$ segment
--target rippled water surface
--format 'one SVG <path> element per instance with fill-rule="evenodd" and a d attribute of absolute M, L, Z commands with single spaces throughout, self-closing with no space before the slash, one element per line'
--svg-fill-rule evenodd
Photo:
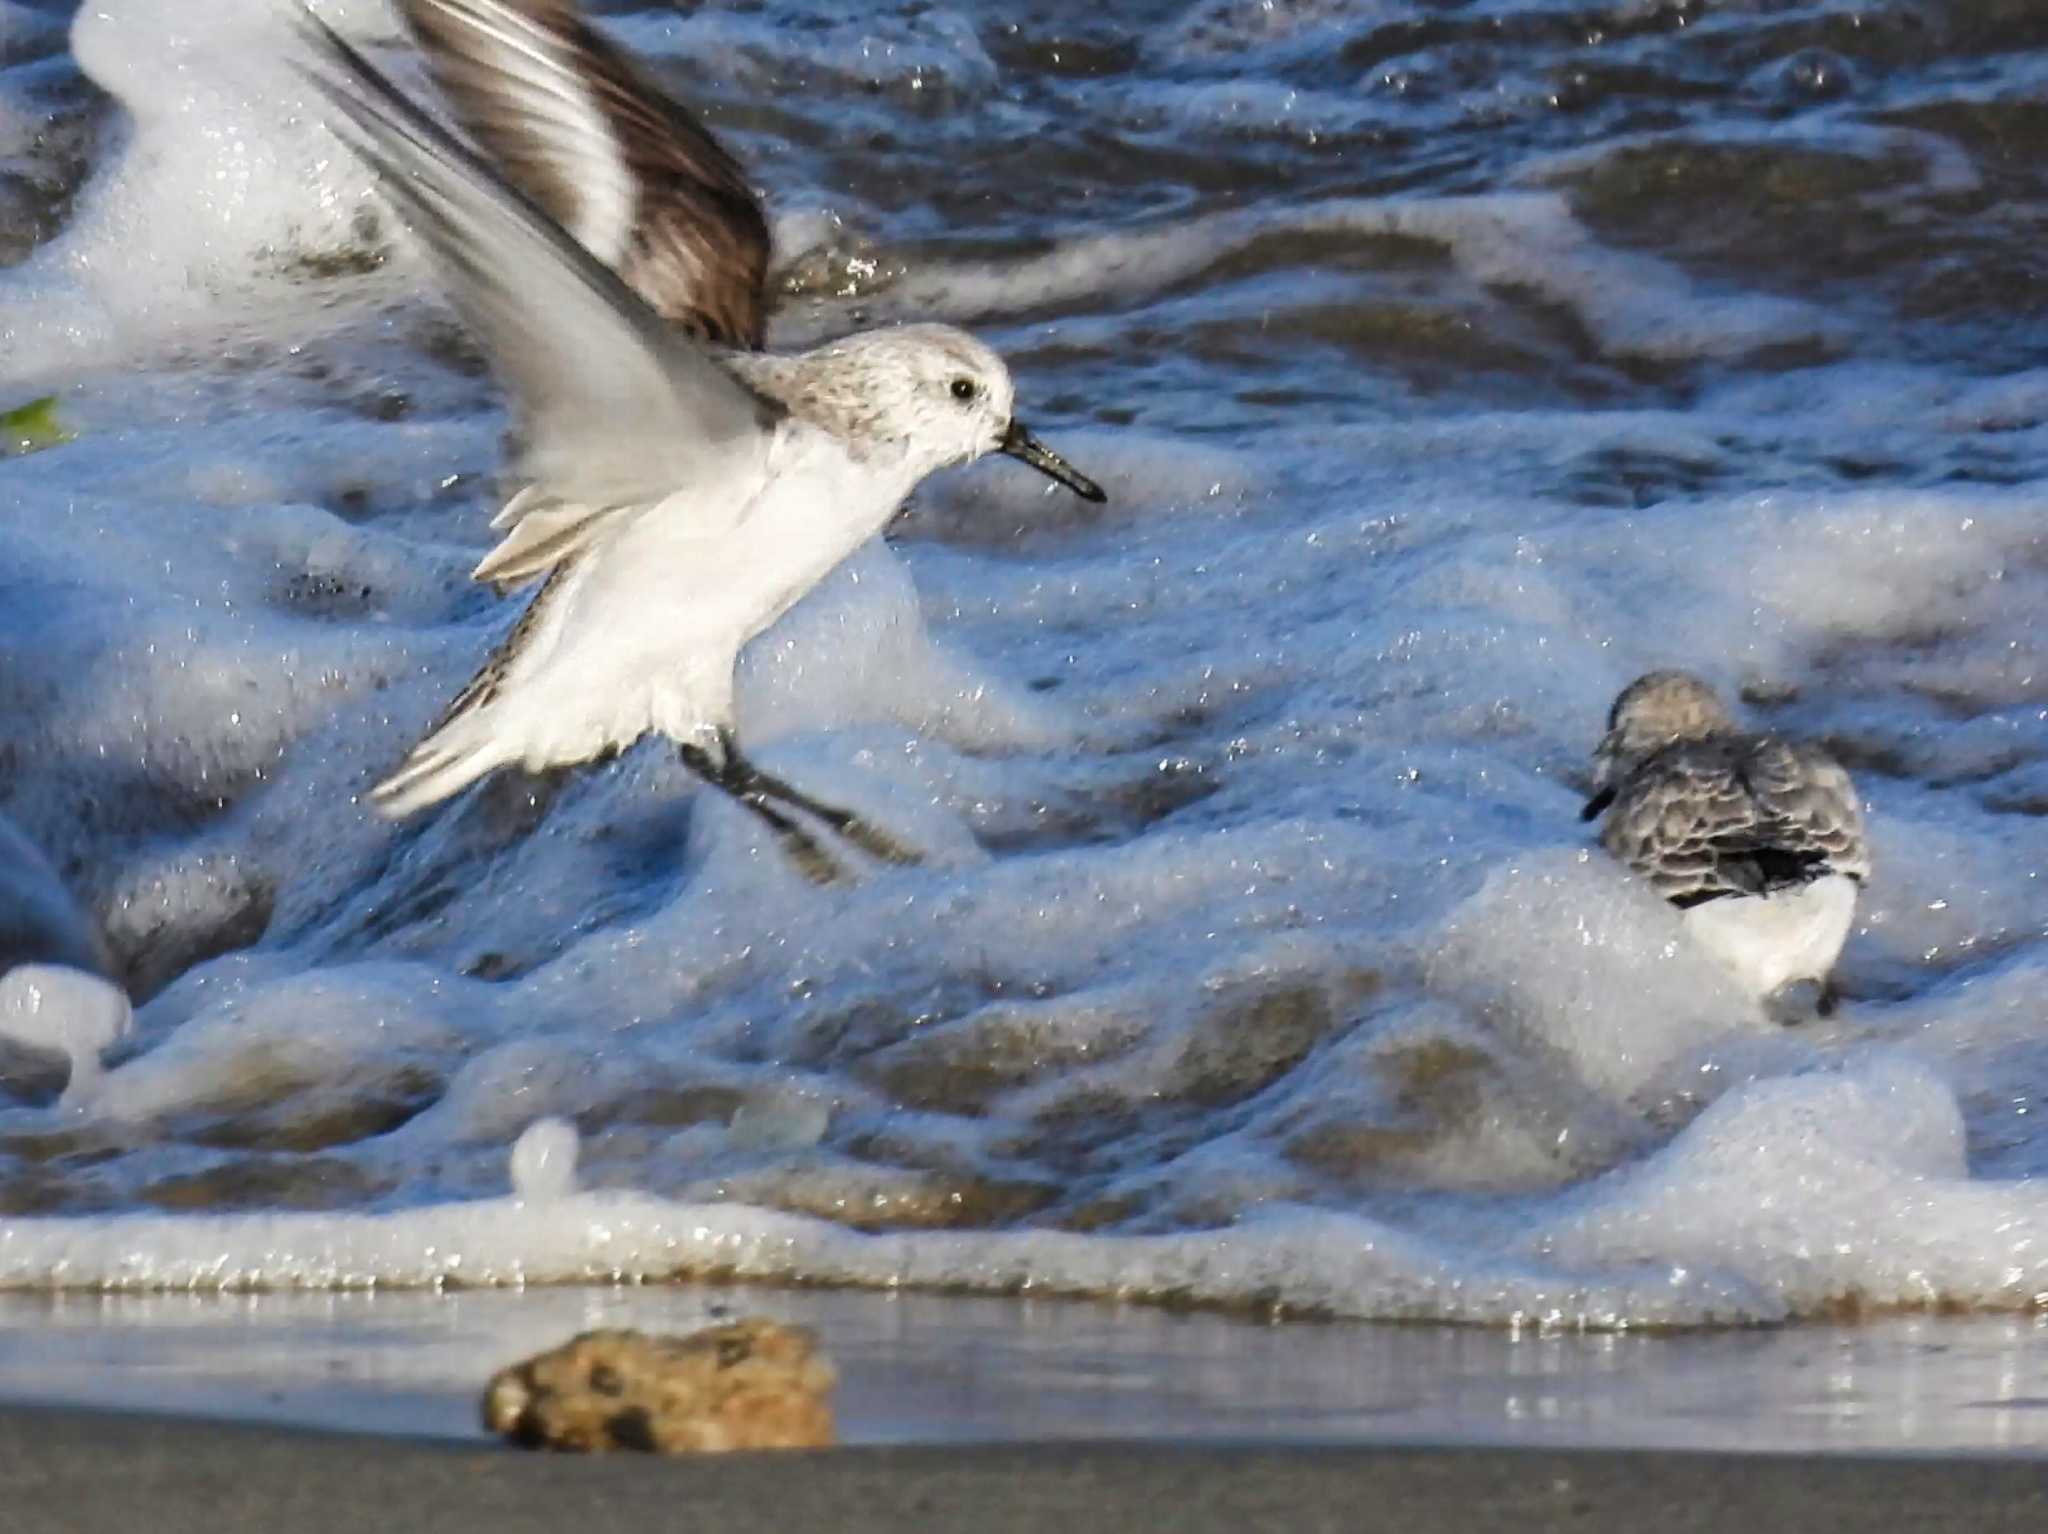
<path fill-rule="evenodd" d="M 781 345 L 911 316 L 970 324 L 1012 359 L 1030 424 L 1111 491 L 1100 516 L 1000 460 L 928 484 L 896 527 L 751 650 L 741 726 L 767 765 L 928 849 L 928 862 L 817 891 L 654 741 L 585 773 L 498 780 L 398 828 L 361 802 L 516 614 L 465 578 L 487 541 L 504 410 L 417 261 L 281 70 L 275 9 L 254 0 L 0 4 L 0 409 L 53 390 L 72 442 L 0 464 L 0 808 L 51 867 L 15 860 L 8 958 L 76 954 L 56 882 L 75 891 L 138 1005 L 134 1030 L 69 1090 L 48 1017 L 0 1059 L 0 1282 L 391 1283 L 692 1272 L 1127 1294 L 1346 1314 L 1601 1324 L 1732 1322 L 1908 1305 L 2031 1307 L 2048 1299 L 2048 1002 L 2048 675 L 2041 656 L 2048 423 L 2048 10 L 2028 0 L 1845 4 L 1366 0 L 842 8 L 804 1 L 598 9 L 742 153 L 774 209 Z M 1722 683 L 1759 723 L 1827 740 L 1859 778 L 1878 859 L 1827 1025 L 1769 1028 L 1589 846 L 1576 814 L 1608 700 L 1639 670 L 1677 662 Z M 355 0 L 323 11 L 403 64 L 390 18 Z"/>

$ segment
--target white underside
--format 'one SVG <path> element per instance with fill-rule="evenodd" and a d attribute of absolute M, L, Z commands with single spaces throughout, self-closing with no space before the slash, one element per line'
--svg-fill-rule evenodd
<path fill-rule="evenodd" d="M 490 701 L 452 720 L 419 748 L 447 761 L 393 799 L 387 812 L 400 814 L 447 796 L 497 768 L 517 763 L 533 770 L 582 762 L 656 731 L 680 742 L 705 744 L 733 723 L 734 666 L 741 650 L 886 523 L 912 485 L 898 467 L 855 464 L 832 438 L 807 427 L 786 427 L 778 436 L 754 495 L 740 485 L 692 487 L 641 513 L 621 512 L 543 599 L 547 603 Z"/>
<path fill-rule="evenodd" d="M 1853 921 L 1858 885 L 1846 876 L 1833 875 L 1796 889 L 1763 896 L 1730 896 L 1703 903 L 1684 912 L 1684 927 L 1696 942 L 1730 968 L 1761 998 L 1788 983 L 1801 980 L 1825 980 L 1841 951 Z"/>

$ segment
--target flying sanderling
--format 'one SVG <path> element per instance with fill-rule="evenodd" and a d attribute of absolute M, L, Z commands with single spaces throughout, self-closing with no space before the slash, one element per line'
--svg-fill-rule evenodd
<path fill-rule="evenodd" d="M 1815 747 L 1742 731 L 1707 684 L 1686 673 L 1666 670 L 1644 674 L 1619 693 L 1595 756 L 1596 790 L 1581 818 L 1607 817 L 1600 836 L 1604 847 L 1682 911 L 1689 935 L 1734 971 L 1774 1015 L 1789 1022 L 1831 1006 L 1827 977 L 1845 941 L 1870 863 L 1855 788 L 1842 766 Z"/>
<path fill-rule="evenodd" d="M 760 211 L 725 151 L 557 0 L 406 0 L 408 12 L 480 138 L 526 186 L 519 191 L 406 97 L 356 50 L 308 13 L 309 76 L 339 111 L 336 126 L 436 260 L 452 304 L 486 350 L 514 405 L 517 491 L 491 524 L 506 534 L 472 573 L 502 590 L 541 583 L 515 626 L 405 761 L 370 797 L 394 818 L 438 802 L 507 764 L 535 770 L 593 760 L 656 730 L 677 742 L 686 765 L 772 826 L 809 872 L 827 877 L 834 866 L 794 815 L 807 812 L 880 858 L 915 856 L 849 812 L 813 799 L 749 762 L 734 737 L 734 669 L 739 651 L 887 522 L 905 496 L 930 472 L 999 451 L 1023 460 L 1092 502 L 1104 493 L 1031 436 L 1013 414 L 1013 384 L 1001 359 L 967 333 L 930 324 L 861 333 L 796 356 L 750 351 L 760 334 L 767 236 Z"/>

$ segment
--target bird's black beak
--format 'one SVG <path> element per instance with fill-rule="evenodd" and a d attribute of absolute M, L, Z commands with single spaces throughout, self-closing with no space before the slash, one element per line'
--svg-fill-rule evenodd
<path fill-rule="evenodd" d="M 1106 501 L 1106 494 L 1097 484 L 1074 469 L 1061 457 L 1034 438 L 1022 424 L 1013 419 L 997 449 L 1031 466 L 1064 486 L 1083 499 L 1098 504 Z"/>
<path fill-rule="evenodd" d="M 1617 788 L 1610 785 L 1599 790 L 1583 807 L 1580 818 L 1582 822 L 1594 820 L 1605 811 L 1617 797 Z"/>

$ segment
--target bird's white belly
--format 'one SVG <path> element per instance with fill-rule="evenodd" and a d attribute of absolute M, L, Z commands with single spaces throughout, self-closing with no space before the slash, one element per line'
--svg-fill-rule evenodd
<path fill-rule="evenodd" d="M 687 743 L 733 723 L 734 667 L 740 651 L 885 524 L 901 497 L 894 483 L 850 480 L 843 455 L 811 454 L 784 468 L 744 516 L 717 526 L 686 508 L 655 508 L 586 557 L 592 562 L 562 606 L 558 642 L 524 685 L 542 718 L 531 722 L 528 756 L 579 760 L 653 730 Z"/>
<path fill-rule="evenodd" d="M 1797 889 L 1764 896 L 1732 896 L 1706 902 L 1684 912 L 1684 926 L 1693 939 L 1729 967 L 1761 998 L 1791 981 L 1826 979 L 1847 938 L 1854 916 L 1858 885 L 1848 877 L 1834 874 Z"/>

